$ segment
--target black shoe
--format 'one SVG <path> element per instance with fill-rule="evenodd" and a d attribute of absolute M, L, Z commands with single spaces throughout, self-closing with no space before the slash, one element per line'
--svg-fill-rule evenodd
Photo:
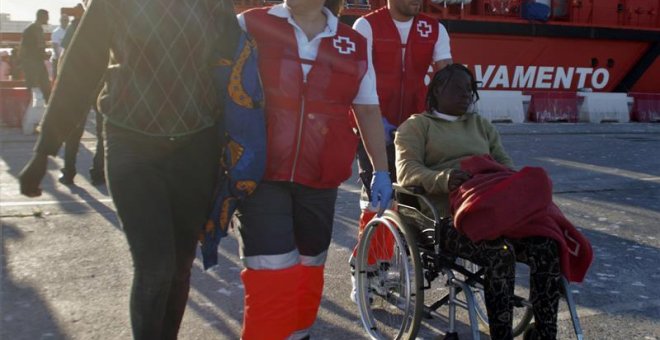
<path fill-rule="evenodd" d="M 100 176 L 92 176 L 91 178 L 92 182 L 92 185 L 97 186 L 105 185 L 106 181 L 105 178 L 106 177 L 102 175 Z"/>
<path fill-rule="evenodd" d="M 75 169 L 71 170 L 66 168 L 63 168 L 60 170 L 62 174 L 58 179 L 58 180 L 61 184 L 68 185 L 73 185 L 74 181 L 73 180 L 76 175 L 76 173 Z"/>
<path fill-rule="evenodd" d="M 68 185 L 72 185 L 74 184 L 73 177 L 71 176 L 66 175 L 62 174 L 58 179 L 58 180 L 61 184 Z"/>
<path fill-rule="evenodd" d="M 90 174 L 91 180 L 92 185 L 97 186 L 104 185 L 106 181 L 104 172 L 100 171 L 90 170 Z"/>

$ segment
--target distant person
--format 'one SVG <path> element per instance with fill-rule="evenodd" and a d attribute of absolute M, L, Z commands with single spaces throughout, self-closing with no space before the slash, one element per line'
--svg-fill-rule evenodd
<path fill-rule="evenodd" d="M 96 104 L 96 99 L 99 95 L 102 88 L 103 82 L 101 82 L 90 99 L 91 107 L 94 112 L 95 120 L 96 144 L 93 158 L 92 165 L 89 169 L 90 179 L 93 186 L 105 185 L 105 169 L 104 171 L 105 156 L 103 130 L 103 125 L 104 119 L 102 114 Z M 81 139 L 84 133 L 87 119 L 83 119 L 67 137 L 64 142 L 64 166 L 61 170 L 61 175 L 57 180 L 64 185 L 74 185 L 74 178 L 77 174 L 77 169 L 76 165 Z"/>
<path fill-rule="evenodd" d="M 394 142 L 394 133 L 399 125 L 413 114 L 423 112 L 425 108 L 426 80 L 430 67 L 439 70 L 452 63 L 449 37 L 445 27 L 437 19 L 421 14 L 421 1 L 401 0 L 388 0 L 387 5 L 357 19 L 352 27 L 366 38 L 376 74 L 378 96 L 385 133 L 388 161 L 388 169 L 393 182 L 396 178 Z M 376 213 L 368 207 L 371 195 L 369 188 L 372 178 L 373 170 L 364 146 L 360 144 L 357 154 L 360 178 L 363 185 L 360 201 L 361 215 L 357 225 L 359 235 Z M 379 228 L 375 239 L 379 243 L 391 242 L 392 238 L 385 232 L 387 228 Z M 371 260 L 383 260 L 392 254 L 385 252 L 377 254 L 371 249 Z M 356 293 L 355 278 L 351 277 L 353 286 L 350 297 L 355 302 Z M 353 258 L 357 250 L 357 245 L 350 260 L 351 267 L 354 268 Z M 382 244 L 379 249 L 393 249 Z"/>
<path fill-rule="evenodd" d="M 76 31 L 85 10 L 85 6 L 80 3 L 75 6 L 71 8 L 66 8 L 66 14 L 72 16 L 73 18 L 68 26 L 60 44 L 62 49 L 63 54 L 69 45 Z"/>
<path fill-rule="evenodd" d="M 46 55 L 44 60 L 44 64 L 46 67 L 47 72 L 49 80 L 51 84 L 54 79 L 54 71 L 52 61 L 51 61 L 53 53 L 50 51 L 46 51 Z"/>
<path fill-rule="evenodd" d="M 130 301 L 131 326 L 133 339 L 176 339 L 186 306 L 190 287 L 191 270 L 202 225 L 206 224 L 211 209 L 220 156 L 220 121 L 226 84 L 214 84 L 213 69 L 220 59 L 233 57 L 240 32 L 231 0 L 164 1 L 160 0 L 95 0 L 90 2 L 73 39 L 66 49 L 54 95 L 47 109 L 33 157 L 20 174 L 21 193 L 29 197 L 41 196 L 40 184 L 45 174 L 49 155 L 55 155 L 65 139 L 86 117 L 99 82 L 105 77 L 105 84 L 100 99 L 100 108 L 105 117 L 107 183 L 131 252 L 134 273 Z"/>
<path fill-rule="evenodd" d="M 104 84 L 101 82 L 90 99 L 91 106 L 95 113 L 96 138 L 97 140 L 92 165 L 89 170 L 91 183 L 96 186 L 105 184 L 104 158 L 103 116 L 100 112 L 96 104 L 96 100 Z M 67 137 L 64 142 L 64 166 L 61 170 L 61 175 L 57 180 L 64 185 L 73 185 L 75 177 L 77 173 L 76 165 L 81 139 L 84 133 L 87 119 L 83 119 Z M 79 4 L 74 7 L 66 9 L 67 14 L 70 14 L 73 18 L 62 39 L 60 46 L 64 55 L 77 29 L 85 10 L 83 5 Z"/>
<path fill-rule="evenodd" d="M 6 51 L 1 51 L 0 54 L 0 81 L 7 81 L 11 79 L 11 70 L 9 53 Z"/>
<path fill-rule="evenodd" d="M 62 15 L 60 19 L 60 26 L 54 29 L 51 35 L 51 42 L 53 49 L 53 54 L 51 59 L 53 70 L 53 78 L 57 78 L 57 70 L 59 61 L 62 55 L 63 49 L 61 45 L 63 39 L 66 33 L 69 22 L 69 15 Z"/>
<path fill-rule="evenodd" d="M 24 78 L 20 61 L 20 49 L 16 47 L 11 49 L 9 59 L 10 72 L 12 80 L 20 80 Z"/>
<path fill-rule="evenodd" d="M 49 100 L 51 89 L 48 73 L 44 61 L 46 59 L 45 38 L 43 26 L 48 24 L 49 16 L 48 11 L 43 9 L 39 9 L 36 14 L 36 21 L 25 29 L 22 34 L 20 54 L 22 68 L 25 75 L 26 86 L 31 89 L 38 88 L 45 102 Z"/>

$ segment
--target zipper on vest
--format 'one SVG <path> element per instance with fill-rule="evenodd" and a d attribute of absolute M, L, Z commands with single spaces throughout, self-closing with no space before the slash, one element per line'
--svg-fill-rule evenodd
<path fill-rule="evenodd" d="M 301 105 L 299 123 L 297 139 L 296 149 L 294 157 L 293 167 L 291 173 L 290 181 L 293 182 L 295 174 L 299 155 L 301 146 L 301 140 L 303 127 L 305 107 L 305 96 L 307 88 L 306 89 L 307 83 L 307 77 L 305 74 L 303 77 L 303 87 L 301 97 Z"/>

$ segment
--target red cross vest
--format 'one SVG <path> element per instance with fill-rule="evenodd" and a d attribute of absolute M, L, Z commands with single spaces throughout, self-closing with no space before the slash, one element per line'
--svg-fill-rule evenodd
<path fill-rule="evenodd" d="M 316 61 L 302 60 L 299 56 L 294 29 L 285 19 L 268 14 L 269 7 L 245 11 L 244 16 L 247 30 L 257 42 L 259 57 L 259 69 L 262 80 L 265 97 L 267 128 L 267 159 L 265 180 L 280 181 L 291 181 L 315 188 L 335 188 L 352 175 L 351 167 L 357 148 L 358 138 L 352 128 L 354 119 L 350 109 L 368 65 L 366 39 L 346 25 L 339 22 L 336 36 L 321 39 Z M 305 81 L 301 63 L 307 63 L 312 65 Z"/>
<path fill-rule="evenodd" d="M 365 16 L 371 27 L 373 39 L 372 58 L 377 80 L 377 90 L 382 114 L 391 124 L 398 126 L 412 114 L 425 111 L 425 104 L 427 89 L 424 79 L 433 60 L 434 48 L 439 36 L 439 24 L 437 20 L 422 14 L 415 16 L 405 46 L 401 42 L 401 38 L 387 7 L 383 7 Z M 403 60 L 402 51 L 405 47 L 405 60 Z"/>

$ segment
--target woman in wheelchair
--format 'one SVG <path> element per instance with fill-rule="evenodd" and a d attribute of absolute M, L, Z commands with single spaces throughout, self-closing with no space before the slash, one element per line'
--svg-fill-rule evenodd
<path fill-rule="evenodd" d="M 450 216 L 449 194 L 472 176 L 459 169 L 459 163 L 465 157 L 488 154 L 499 163 L 512 168 L 512 161 L 503 148 L 497 130 L 487 120 L 467 110 L 478 99 L 477 86 L 473 74 L 461 64 L 455 63 L 437 72 L 430 83 L 427 98 L 427 112 L 412 116 L 399 127 L 395 140 L 396 152 L 397 180 L 401 186 L 418 186 L 423 188 L 442 216 Z M 555 339 L 557 332 L 557 312 L 561 289 L 561 277 L 558 247 L 554 240 L 544 237 L 534 237 L 473 242 L 454 228 L 445 228 L 441 235 L 444 251 L 467 259 L 485 268 L 485 299 L 489 322 L 491 339 L 513 339 L 512 324 L 513 304 L 511 298 L 514 292 L 516 260 L 530 265 L 530 301 L 533 306 L 535 326 L 527 331 L 525 338 Z"/>

